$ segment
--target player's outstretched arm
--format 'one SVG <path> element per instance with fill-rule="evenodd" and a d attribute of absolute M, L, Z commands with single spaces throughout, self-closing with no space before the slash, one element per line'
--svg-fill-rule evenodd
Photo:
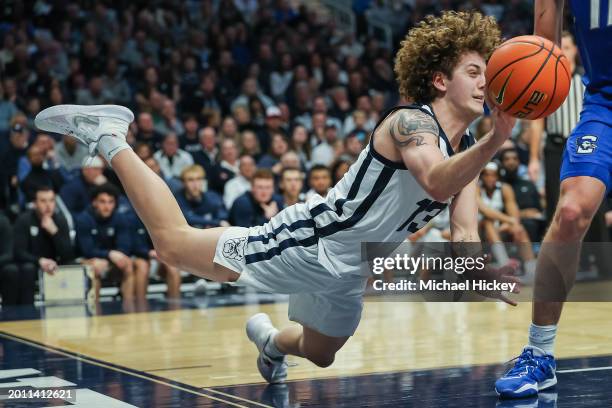
<path fill-rule="evenodd" d="M 563 12 L 564 0 L 536 0 L 534 6 L 534 34 L 547 38 L 557 44 L 560 44 L 563 21 Z"/>
<path fill-rule="evenodd" d="M 494 126 L 492 131 L 485 135 L 480 141 L 470 148 L 445 160 L 438 146 L 438 126 L 432 117 L 422 112 L 414 110 L 401 110 L 395 114 L 390 123 L 389 131 L 396 148 L 400 151 L 404 163 L 427 193 L 437 201 L 445 201 L 450 197 L 456 194 L 479 175 L 481 170 L 493 156 L 497 150 L 510 135 L 516 119 L 496 110 L 493 111 Z"/>

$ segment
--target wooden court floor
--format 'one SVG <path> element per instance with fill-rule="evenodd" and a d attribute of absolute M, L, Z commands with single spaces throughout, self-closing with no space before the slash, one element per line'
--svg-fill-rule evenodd
<path fill-rule="evenodd" d="M 286 303 L 191 309 L 87 317 L 55 318 L 49 315 L 46 319 L 5 322 L 0 323 L 0 331 L 28 340 L 155 376 L 196 387 L 228 386 L 263 382 L 255 367 L 256 349 L 246 338 L 244 324 L 248 317 L 260 311 L 267 312 L 278 327 L 288 324 Z M 499 303 L 462 303 L 366 302 L 361 324 L 356 334 L 338 354 L 335 363 L 327 369 L 321 369 L 302 359 L 290 357 L 290 362 L 298 364 L 289 368 L 289 380 L 313 379 L 399 371 L 500 363 L 515 357 L 527 340 L 527 330 L 530 319 L 530 303 L 522 303 L 515 308 Z M 612 303 L 568 303 L 564 310 L 557 341 L 557 358 L 612 355 Z"/>

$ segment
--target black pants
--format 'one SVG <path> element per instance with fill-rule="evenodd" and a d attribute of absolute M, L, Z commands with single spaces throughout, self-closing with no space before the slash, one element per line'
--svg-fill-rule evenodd
<path fill-rule="evenodd" d="M 9 264 L 0 269 L 0 291 L 2 298 L 2 303 L 4 306 L 13 305 L 32 305 L 34 302 L 34 298 L 36 283 L 38 272 L 38 266 L 32 263 L 22 263 L 20 264 Z"/>
<path fill-rule="evenodd" d="M 548 226 L 552 220 L 560 194 L 560 171 L 565 143 L 565 139 L 558 135 L 548 135 L 544 149 L 545 171 L 545 190 L 547 206 L 546 216 Z M 609 242 L 610 238 L 605 219 L 605 213 L 608 205 L 605 200 L 600 206 L 593 219 L 584 239 L 584 242 Z M 611 271 L 607 271 L 612 263 L 612 255 L 601 245 L 583 245 L 582 258 L 586 259 L 593 254 L 601 276 L 610 275 Z"/>

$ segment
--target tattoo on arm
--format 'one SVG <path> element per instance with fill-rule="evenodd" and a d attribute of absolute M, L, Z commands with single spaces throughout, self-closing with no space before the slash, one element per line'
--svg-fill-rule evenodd
<path fill-rule="evenodd" d="M 437 137 L 439 129 L 433 118 L 425 113 L 418 111 L 414 112 L 401 112 L 392 120 L 390 128 L 390 133 L 396 147 L 401 148 L 409 145 L 414 142 L 416 146 L 427 144 L 423 134 L 430 134 Z"/>

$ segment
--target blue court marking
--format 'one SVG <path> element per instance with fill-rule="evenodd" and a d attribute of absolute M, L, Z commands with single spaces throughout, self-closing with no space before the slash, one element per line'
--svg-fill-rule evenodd
<path fill-rule="evenodd" d="M 260 407 L 267 407 L 268 405 L 242 397 L 224 393 L 219 390 L 209 391 L 205 388 L 199 388 L 140 371 L 47 345 L 0 331 L 0 351 L 4 355 L 0 365 L 0 370 L 33 369 L 40 371 L 36 376 L 53 376 L 76 384 L 73 388 L 86 388 L 120 401 L 140 407 Z M 17 408 L 24 405 L 11 404 L 5 400 L 1 406 L 5 408 Z M 15 382 L 17 378 L 1 378 L 0 383 Z M 24 375 L 21 379 L 32 377 L 32 375 Z M 38 406 L 29 404 L 28 407 Z"/>
<path fill-rule="evenodd" d="M 357 376 L 293 381 L 281 386 L 267 386 L 263 384 L 255 384 L 212 388 L 239 396 L 259 395 L 259 401 L 269 405 L 292 407 L 304 406 L 315 407 L 414 407 L 422 408 L 437 407 L 461 408 L 474 407 L 552 408 L 561 407 L 581 408 L 586 407 L 612 407 L 612 356 L 583 358 L 557 360 L 559 371 L 594 368 L 590 371 L 562 372 L 558 374 L 559 385 L 549 392 L 543 393 L 537 398 L 514 400 L 499 400 L 493 389 L 495 380 L 509 367 L 502 365 L 486 365 L 370 374 Z"/>

